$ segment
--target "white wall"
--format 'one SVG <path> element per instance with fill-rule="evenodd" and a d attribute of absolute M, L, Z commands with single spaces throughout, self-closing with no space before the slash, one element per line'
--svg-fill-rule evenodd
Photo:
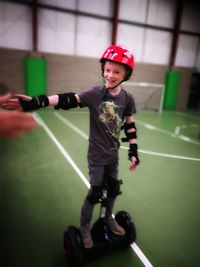
<path fill-rule="evenodd" d="M 110 44 L 111 40 L 112 25 L 111 21 L 83 16 L 76 16 L 72 14 L 44 9 L 40 8 L 38 14 L 38 20 L 39 24 L 38 31 L 38 47 L 41 52 L 48 52 L 68 55 L 72 55 L 92 57 L 99 57 L 105 48 Z M 119 23 L 117 42 L 126 45 L 131 49 L 135 56 L 136 62 L 168 65 L 170 54 L 172 38 L 172 34 L 166 31 L 149 29 L 136 25 L 130 25 L 123 23 Z M 28 50 L 32 50 L 32 42 L 31 11 L 29 7 L 24 5 L 2 2 L 0 2 L 0 47 Z M 172 29 L 174 24 L 175 8 L 175 0 L 121 0 L 119 19 L 139 23 L 146 23 L 151 25 L 160 26 Z M 88 13 L 105 16 L 111 18 L 113 13 L 112 0 L 40 0 L 41 3 L 74 10 L 79 10 Z M 200 69 L 200 58 L 199 46 L 200 38 L 183 34 L 181 34 L 179 40 L 178 47 L 178 51 L 175 63 L 176 66 L 196 67 Z M 188 1 L 184 10 L 181 29 L 194 32 L 199 32 L 200 26 L 200 21 L 199 10 L 191 5 Z"/>
<path fill-rule="evenodd" d="M 179 38 L 178 52 L 177 53 L 176 60 L 175 64 L 179 66 L 183 66 L 190 67 L 197 66 L 195 67 L 200 68 L 199 61 L 198 63 L 199 59 L 196 57 L 199 57 L 199 38 L 191 36 L 186 36 L 188 35 L 181 34 Z"/>
<path fill-rule="evenodd" d="M 73 15 L 49 10 L 39 9 L 39 19 L 38 42 L 38 49 L 43 52 L 48 52 L 62 54 L 66 54 L 73 55 L 75 52 L 75 27 L 76 17 Z"/>
<path fill-rule="evenodd" d="M 31 49 L 32 41 L 31 21 L 31 17 L 30 8 L 21 5 L 5 3 L 4 2 L 0 2 L 0 47 L 1 47 L 30 50 Z"/>

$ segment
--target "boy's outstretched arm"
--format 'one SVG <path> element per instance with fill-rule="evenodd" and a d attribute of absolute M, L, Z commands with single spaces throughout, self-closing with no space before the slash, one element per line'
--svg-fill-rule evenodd
<path fill-rule="evenodd" d="M 18 96 L 18 100 L 24 112 L 25 111 L 33 111 L 37 109 L 49 106 L 53 106 L 56 109 L 62 109 L 66 110 L 77 107 L 78 105 L 77 95 L 74 93 L 68 92 L 70 93 L 64 93 L 56 95 L 49 96 L 43 95 L 38 96 L 34 97 L 29 97 L 22 95 L 16 95 L 17 98 Z"/>

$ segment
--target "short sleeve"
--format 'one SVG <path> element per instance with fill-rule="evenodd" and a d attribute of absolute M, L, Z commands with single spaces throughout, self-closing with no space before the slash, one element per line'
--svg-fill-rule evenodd
<path fill-rule="evenodd" d="M 78 94 L 80 98 L 81 103 L 81 107 L 90 107 L 95 101 L 96 100 L 97 100 L 99 96 L 98 91 L 95 87 L 93 88 L 92 88 L 86 91 L 82 92 Z"/>
<path fill-rule="evenodd" d="M 133 94 L 128 93 L 128 102 L 124 112 L 124 117 L 131 116 L 135 113 L 136 113 L 136 111 L 134 99 L 132 95 Z"/>

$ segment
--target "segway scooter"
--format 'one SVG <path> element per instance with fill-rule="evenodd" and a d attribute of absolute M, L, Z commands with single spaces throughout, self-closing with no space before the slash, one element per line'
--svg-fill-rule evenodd
<path fill-rule="evenodd" d="M 93 247 L 89 249 L 84 248 L 82 239 L 81 234 L 78 228 L 74 226 L 70 226 L 65 230 L 64 235 L 64 251 L 66 259 L 69 265 L 73 267 L 77 267 L 90 260 L 98 257 L 115 250 L 126 247 L 136 240 L 136 228 L 132 218 L 127 211 L 120 211 L 114 216 L 119 225 L 123 227 L 125 231 L 125 235 L 121 236 L 116 235 L 110 230 L 108 226 L 105 218 L 106 214 L 107 202 L 107 192 L 106 187 L 103 191 L 102 198 L 98 201 L 101 203 L 100 208 L 100 215 L 98 220 L 94 224 L 91 230 L 91 233 L 93 241 Z"/>

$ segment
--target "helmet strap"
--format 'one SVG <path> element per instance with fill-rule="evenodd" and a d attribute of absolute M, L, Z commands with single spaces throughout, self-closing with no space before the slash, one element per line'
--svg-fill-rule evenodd
<path fill-rule="evenodd" d="M 121 82 L 116 85 L 112 87 L 106 88 L 109 89 L 113 89 L 117 87 L 122 83 L 127 80 L 125 79 L 124 78 Z"/>
<path fill-rule="evenodd" d="M 113 87 L 106 88 L 105 86 L 105 92 L 102 98 L 103 101 L 107 100 L 106 99 L 106 95 L 107 97 L 108 91 L 109 89 L 113 89 L 120 85 L 121 83 L 125 81 L 126 80 L 122 80 L 120 83 Z"/>

